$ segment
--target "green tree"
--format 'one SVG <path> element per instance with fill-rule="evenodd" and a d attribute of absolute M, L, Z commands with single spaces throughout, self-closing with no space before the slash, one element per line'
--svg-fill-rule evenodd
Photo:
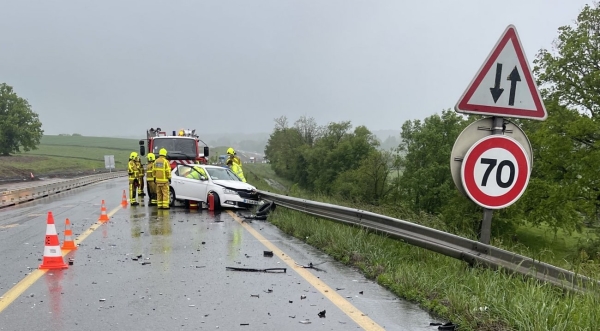
<path fill-rule="evenodd" d="M 547 121 L 527 125 L 534 150 L 535 160 L 533 176 L 528 191 L 523 197 L 527 200 L 529 220 L 536 224 L 546 222 L 555 229 L 562 228 L 570 230 L 577 230 L 585 219 L 591 222 L 596 222 L 600 211 L 600 179 L 598 175 L 598 167 L 600 158 L 600 7 L 596 4 L 585 6 L 578 16 L 574 26 L 563 26 L 558 29 L 558 35 L 552 51 L 541 49 L 534 62 L 534 72 L 538 80 L 549 115 Z"/>
<path fill-rule="evenodd" d="M 297 168 L 294 162 L 298 159 L 299 148 L 304 144 L 302 136 L 296 128 L 290 128 L 287 123 L 287 118 L 283 115 L 282 117 L 275 119 L 276 125 L 274 130 L 268 140 L 264 150 L 266 158 L 270 161 L 272 168 L 276 174 L 284 178 L 293 180 L 295 176 Z"/>
<path fill-rule="evenodd" d="M 16 152 L 25 151 L 29 151 L 37 148 L 43 135 L 43 131 L 37 113 L 33 112 L 27 100 L 20 97 L 13 91 L 13 88 L 5 83 L 0 84 L 0 154 L 6 156 Z"/>
<path fill-rule="evenodd" d="M 336 193 L 345 198 L 377 205 L 385 202 L 386 198 L 393 188 L 390 181 L 394 155 L 388 151 L 372 150 L 369 155 L 363 158 L 360 163 L 358 168 L 349 170 L 342 173 L 338 176 L 334 185 Z"/>
<path fill-rule="evenodd" d="M 450 154 L 455 141 L 462 130 L 473 120 L 458 114 L 452 110 L 444 110 L 441 116 L 437 114 L 430 116 L 423 121 L 419 120 L 407 121 L 402 126 L 400 152 L 404 154 L 400 165 L 404 173 L 398 179 L 398 185 L 402 188 L 400 197 L 411 205 L 414 211 L 424 211 L 435 214 L 440 213 L 444 205 L 455 192 L 456 188 L 452 179 L 450 169 Z"/>

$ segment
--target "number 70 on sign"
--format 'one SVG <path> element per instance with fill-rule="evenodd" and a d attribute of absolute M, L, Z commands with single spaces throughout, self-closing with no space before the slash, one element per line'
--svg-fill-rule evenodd
<path fill-rule="evenodd" d="M 480 206 L 490 209 L 499 209 L 508 207 L 519 199 L 526 189 L 530 176 L 530 160 L 524 148 L 513 138 L 501 135 L 491 135 L 478 140 L 465 154 L 461 167 L 461 174 L 463 187 L 470 198 Z"/>

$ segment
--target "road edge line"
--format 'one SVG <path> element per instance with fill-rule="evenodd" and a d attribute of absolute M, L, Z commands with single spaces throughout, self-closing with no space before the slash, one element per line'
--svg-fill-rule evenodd
<path fill-rule="evenodd" d="M 379 330 L 386 330 L 357 308 L 332 288 L 326 284 L 320 279 L 304 268 L 298 268 L 295 261 L 287 254 L 280 249 L 274 244 L 263 236 L 261 234 L 231 211 L 227 209 L 227 213 L 237 222 L 260 242 L 269 249 L 273 251 L 278 257 L 295 271 L 305 280 L 348 316 L 364 330 L 372 331 Z"/>

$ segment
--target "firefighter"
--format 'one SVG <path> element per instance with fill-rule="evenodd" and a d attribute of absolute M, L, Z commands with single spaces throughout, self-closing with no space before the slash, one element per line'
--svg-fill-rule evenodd
<path fill-rule="evenodd" d="M 155 158 L 155 154 L 151 153 L 148 153 L 147 158 L 146 181 L 148 194 L 150 198 L 149 206 L 153 206 L 157 205 L 156 187 L 156 183 L 154 182 L 153 173 L 153 169 Z"/>
<path fill-rule="evenodd" d="M 136 206 L 139 204 L 136 200 L 137 193 L 138 179 L 138 168 L 134 160 L 139 156 L 135 151 L 130 154 L 128 165 L 129 184 L 129 188 L 130 206 Z"/>
<path fill-rule="evenodd" d="M 244 176 L 241 166 L 240 166 L 230 158 L 230 159 L 227 160 L 227 165 L 234 173 L 234 174 L 240 178 L 242 182 L 246 183 L 247 182 Z"/>
<path fill-rule="evenodd" d="M 169 162 L 166 158 L 167 152 L 166 148 L 161 148 L 159 152 L 159 158 L 155 160 L 152 171 L 153 173 L 154 182 L 156 183 L 157 199 L 157 203 L 158 209 L 169 209 L 169 194 L 169 185 L 171 181 L 171 170 Z"/>
<path fill-rule="evenodd" d="M 230 159 L 234 162 L 238 164 L 240 167 L 240 168 L 242 167 L 242 163 L 240 158 L 237 155 L 237 154 L 234 149 L 230 147 L 227 151 L 227 154 L 229 158 Z"/>
<path fill-rule="evenodd" d="M 138 183 L 139 183 L 137 192 L 139 197 L 143 197 L 147 194 L 144 193 L 144 179 L 145 173 L 144 168 L 141 162 L 141 159 L 138 154 L 135 160 L 136 165 L 138 168 Z"/>

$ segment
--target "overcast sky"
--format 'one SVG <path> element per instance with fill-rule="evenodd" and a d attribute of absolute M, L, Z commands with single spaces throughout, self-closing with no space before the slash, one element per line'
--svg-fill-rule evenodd
<path fill-rule="evenodd" d="M 405 120 L 424 118 L 454 105 L 508 24 L 515 23 L 531 66 L 538 49 L 551 47 L 559 26 L 571 24 L 588 0 L 521 0 L 485 1 L 479 0 L 393 1 L 307 0 L 303 1 L 261 0 L 226 1 L 216 0 L 156 1 L 21 1 L 3 1 L 0 23 L 0 81 L 13 86 L 18 94 L 28 100 L 41 119 L 46 134 L 71 133 L 106 136 L 144 135 L 147 128 L 159 126 L 168 130 L 187 128 L 208 133 L 271 132 L 274 117 L 285 115 L 292 121 L 303 115 L 314 117 L 320 123 L 349 120 L 355 125 L 364 124 L 371 130 L 398 129 Z"/>

